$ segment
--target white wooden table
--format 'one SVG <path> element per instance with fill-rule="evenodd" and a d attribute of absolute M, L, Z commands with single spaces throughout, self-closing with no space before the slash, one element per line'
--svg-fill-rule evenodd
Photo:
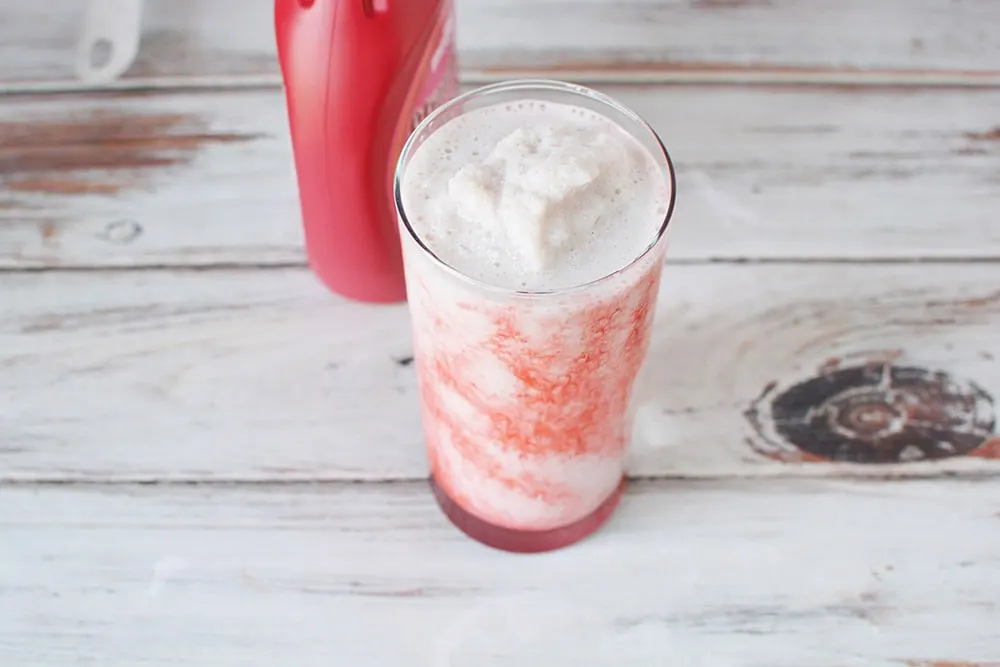
<path fill-rule="evenodd" d="M 97 91 L 73 80 L 72 55 L 83 3 L 0 0 L 0 437 L 0 665 L 383 666 L 610 665 L 995 667 L 1000 664 L 1000 453 L 994 400 L 1000 400 L 1000 3 L 990 0 L 459 0 L 459 41 L 466 84 L 529 74 L 593 83 L 643 113 L 664 137 L 679 167 L 679 200 L 631 470 L 635 480 L 614 519 L 594 537 L 563 551 L 532 557 L 498 553 L 462 537 L 439 513 L 426 486 L 406 309 L 351 304 L 325 292 L 305 269 L 289 143 L 271 33 L 271 0 L 147 0 L 140 57 L 124 77 Z M 874 435 L 901 401 L 910 401 L 906 425 L 921 446 Z"/>

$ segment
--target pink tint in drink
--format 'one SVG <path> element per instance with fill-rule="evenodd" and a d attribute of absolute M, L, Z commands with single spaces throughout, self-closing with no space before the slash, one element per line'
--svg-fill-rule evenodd
<path fill-rule="evenodd" d="M 425 437 L 435 495 L 451 521 L 476 540 L 509 551 L 543 551 L 571 544 L 595 530 L 612 512 L 621 494 L 632 423 L 631 394 L 646 353 L 665 249 L 665 232 L 674 203 L 674 176 L 669 157 L 655 133 L 633 113 L 610 98 L 586 88 L 550 81 L 515 81 L 482 88 L 445 104 L 414 131 L 400 158 L 395 185 Z"/>

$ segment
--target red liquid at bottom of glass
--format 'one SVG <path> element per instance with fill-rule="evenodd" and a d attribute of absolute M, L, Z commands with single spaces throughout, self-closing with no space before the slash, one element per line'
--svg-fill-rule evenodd
<path fill-rule="evenodd" d="M 493 548 L 505 551 L 519 553 L 535 553 L 556 550 L 580 541 L 595 531 L 612 515 L 622 496 L 626 483 L 624 478 L 612 494 L 590 514 L 575 522 L 563 527 L 541 531 L 520 531 L 493 525 L 471 514 L 450 498 L 431 476 L 430 482 L 433 493 L 439 505 L 452 524 L 473 539 Z"/>

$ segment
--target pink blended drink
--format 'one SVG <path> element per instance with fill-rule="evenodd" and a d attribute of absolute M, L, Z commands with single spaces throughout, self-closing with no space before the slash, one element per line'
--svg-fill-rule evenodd
<path fill-rule="evenodd" d="M 583 87 L 548 81 L 515 81 L 475 90 L 439 108 L 415 130 L 400 157 L 395 186 L 422 408 L 422 420 L 435 496 L 452 522 L 476 540 L 509 551 L 544 551 L 568 545 L 591 533 L 611 514 L 621 494 L 632 424 L 631 393 L 646 354 L 665 249 L 665 232 L 674 204 L 674 178 L 669 156 L 654 132 L 636 115 L 612 99 Z"/>

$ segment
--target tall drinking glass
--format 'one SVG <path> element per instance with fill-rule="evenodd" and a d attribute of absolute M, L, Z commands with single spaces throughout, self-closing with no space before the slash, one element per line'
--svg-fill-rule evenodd
<path fill-rule="evenodd" d="M 634 383 L 646 356 L 666 245 L 665 234 L 675 203 L 675 175 L 669 155 L 655 132 L 633 112 L 610 97 L 583 87 L 555 81 L 521 80 L 487 86 L 458 97 L 438 108 L 415 129 L 402 151 L 395 176 L 394 193 L 400 226 L 423 426 L 433 491 L 447 518 L 472 538 L 505 551 L 534 552 L 556 549 L 578 541 L 598 528 L 611 515 L 623 491 L 633 411 L 630 406 Z M 597 113 L 615 123 L 653 158 L 669 202 L 648 227 L 654 229 L 643 251 L 612 273 L 583 284 L 552 290 L 519 290 L 493 286 L 459 271 L 435 255 L 408 218 L 404 185 L 412 155 L 443 125 L 463 114 L 493 104 L 514 104 L 526 100 L 571 104 Z"/>

